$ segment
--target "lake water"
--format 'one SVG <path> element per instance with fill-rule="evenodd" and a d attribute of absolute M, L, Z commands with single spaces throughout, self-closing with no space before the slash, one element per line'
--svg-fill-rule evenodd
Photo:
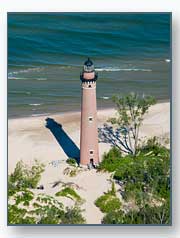
<path fill-rule="evenodd" d="M 97 103 L 99 108 L 112 106 L 111 97 L 114 94 L 125 94 L 133 91 L 147 95 L 153 95 L 159 100 L 168 100 L 170 96 L 171 64 L 170 33 L 170 14 L 109 14 L 65 13 L 60 13 L 42 14 L 38 13 L 22 14 L 18 14 L 8 13 L 8 113 L 9 117 L 36 116 L 43 114 L 52 113 L 60 113 L 80 110 L 81 90 L 81 86 L 79 77 L 84 61 L 89 57 L 91 58 L 99 75 L 97 83 Z"/>

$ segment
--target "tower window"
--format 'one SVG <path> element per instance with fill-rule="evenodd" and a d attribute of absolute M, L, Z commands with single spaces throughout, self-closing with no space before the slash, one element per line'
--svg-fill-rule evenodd
<path fill-rule="evenodd" d="M 94 151 L 92 150 L 89 151 L 91 155 L 92 155 Z"/>
<path fill-rule="evenodd" d="M 88 119 L 91 123 L 93 121 L 93 117 L 89 117 Z"/>
<path fill-rule="evenodd" d="M 87 87 L 91 88 L 93 86 L 90 85 Z"/>

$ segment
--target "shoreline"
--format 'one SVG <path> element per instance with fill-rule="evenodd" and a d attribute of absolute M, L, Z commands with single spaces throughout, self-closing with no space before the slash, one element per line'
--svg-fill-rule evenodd
<path fill-rule="evenodd" d="M 28 162 L 32 160 L 33 158 L 42 159 L 46 161 L 58 157 L 63 159 L 67 159 L 67 155 L 66 155 L 53 134 L 46 126 L 46 122 L 47 116 L 55 121 L 53 122 L 60 124 L 62 129 L 74 142 L 79 148 L 80 144 L 80 128 L 81 112 L 69 112 L 67 113 L 60 113 L 35 117 L 26 117 L 22 118 L 8 119 L 8 162 L 11 166 L 9 167 L 13 168 L 18 160 L 22 159 Z M 149 112 L 144 116 L 143 124 L 140 128 L 140 138 L 146 138 L 155 136 L 170 135 L 170 102 L 158 103 L 154 105 L 149 108 Z M 98 128 L 103 127 L 104 123 L 106 123 L 108 118 L 114 116 L 115 112 L 116 112 L 115 108 L 110 108 L 108 109 L 102 109 L 97 111 L 97 124 Z M 111 145 L 107 143 L 100 143 L 99 150 L 100 158 L 103 153 L 108 151 L 110 149 Z"/>
<path fill-rule="evenodd" d="M 8 116 L 8 121 L 11 120 L 21 119 L 34 118 L 38 118 L 52 116 L 56 116 L 71 115 L 75 115 L 81 113 L 81 111 L 79 110 L 72 110 L 72 111 L 56 112 L 40 114 L 34 115 L 28 115 L 22 116 L 10 117 Z M 97 107 L 97 111 L 114 110 L 115 108 L 115 106 L 109 107 L 105 107 L 101 106 L 103 107 Z M 171 106 L 171 99 L 164 99 L 162 100 L 157 100 L 157 103 L 155 104 L 170 103 Z M 8 115 L 8 113 L 6 114 Z"/>

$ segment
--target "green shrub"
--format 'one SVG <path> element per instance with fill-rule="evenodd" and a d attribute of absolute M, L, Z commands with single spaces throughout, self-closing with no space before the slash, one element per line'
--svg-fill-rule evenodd
<path fill-rule="evenodd" d="M 105 213 L 107 213 L 111 211 L 114 211 L 120 209 L 121 205 L 121 203 L 119 199 L 119 198 L 116 197 L 116 193 L 115 184 L 113 180 L 111 190 L 108 191 L 108 192 L 101 196 L 95 201 L 95 205 L 100 208 L 101 211 Z"/>
<path fill-rule="evenodd" d="M 16 206 L 17 205 L 21 203 L 23 206 L 29 206 L 30 202 L 32 201 L 34 197 L 34 193 L 26 189 L 24 190 L 22 190 L 14 196 Z"/>
<path fill-rule="evenodd" d="M 168 203 L 165 203 L 161 206 L 150 207 L 150 206 L 146 204 L 144 207 L 139 209 L 138 211 L 134 210 L 130 210 L 130 211 L 126 213 L 120 210 L 118 211 L 112 211 L 105 215 L 102 221 L 103 224 L 155 224 L 170 224 L 170 208 Z"/>
<path fill-rule="evenodd" d="M 29 213 L 34 217 L 36 217 L 36 224 L 57 224 L 61 223 L 61 218 L 64 214 L 64 207 L 62 203 L 58 201 L 53 197 L 49 195 L 43 194 L 38 194 L 35 200 L 34 199 L 33 208 L 27 213 Z"/>
<path fill-rule="evenodd" d="M 116 190 L 114 181 L 112 181 L 112 184 L 111 191 L 108 192 L 113 196 L 116 196 Z"/>
<path fill-rule="evenodd" d="M 116 197 L 116 193 L 115 184 L 113 180 L 112 183 L 111 190 L 110 190 L 106 193 L 100 197 L 95 201 L 95 205 L 100 208 L 101 211 L 106 213 L 111 211 L 119 209 L 121 207 L 121 203 L 119 199 Z"/>
<path fill-rule="evenodd" d="M 63 196 L 69 198 L 73 200 L 75 199 L 76 201 L 80 201 L 82 200 L 80 196 L 79 196 L 75 190 L 69 187 L 67 187 L 63 189 L 55 194 L 57 196 Z"/>
<path fill-rule="evenodd" d="M 78 207 L 76 206 L 72 208 L 66 208 L 66 211 L 62 217 L 61 223 L 64 224 L 85 224 L 86 220 L 85 219 L 82 215 L 81 212 L 83 211 Z"/>
<path fill-rule="evenodd" d="M 169 149 L 168 149 L 160 144 L 157 137 L 155 136 L 147 140 L 147 142 L 142 146 L 138 149 L 139 153 L 148 154 L 152 156 L 154 155 L 155 156 L 160 156 L 166 158 L 164 157 L 169 157 Z"/>
<path fill-rule="evenodd" d="M 20 208 L 16 205 L 8 205 L 8 223 L 11 224 L 36 224 L 36 219 L 33 217 L 28 216 L 27 213 L 27 209 L 21 208 Z"/>
<path fill-rule="evenodd" d="M 77 163 L 76 159 L 72 158 L 69 158 L 65 161 L 70 165 L 76 167 L 77 167 Z"/>
<path fill-rule="evenodd" d="M 59 209 L 58 209 L 54 206 L 48 207 L 50 206 L 43 206 L 45 207 L 40 207 L 38 212 L 41 214 L 40 218 L 37 222 L 37 224 L 61 224 L 62 222 L 62 217 L 63 217 L 65 212 L 63 210 Z"/>
<path fill-rule="evenodd" d="M 111 172 L 114 171 L 113 178 L 121 183 L 121 195 L 125 202 L 133 202 L 134 207 L 129 207 L 128 211 L 125 213 L 119 209 L 115 210 L 111 208 L 103 220 L 103 223 L 110 224 L 168 224 L 170 221 L 170 209 L 168 204 L 170 199 L 170 150 L 158 143 L 157 138 L 152 138 L 146 142 L 146 144 L 139 148 L 136 157 L 130 155 L 115 157 L 111 156 L 107 153 L 104 157 L 102 162 L 100 165 L 100 169 L 106 170 Z M 108 195 L 106 194 L 97 199 L 96 203 L 103 212 L 107 201 L 108 201 Z M 131 209 L 137 209 L 136 211 Z"/>
<path fill-rule="evenodd" d="M 170 157 L 169 150 L 163 147 L 159 150 L 158 155 L 155 156 L 153 152 L 150 154 L 145 154 L 142 152 L 134 158 L 129 155 L 121 159 L 119 166 L 116 170 L 114 175 L 114 179 L 121 181 L 124 185 L 124 198 L 128 200 L 134 198 L 138 201 L 138 200 L 142 200 L 138 197 L 149 197 L 145 195 L 151 195 L 164 199 L 168 199 L 170 192 Z"/>
<path fill-rule="evenodd" d="M 50 206 L 52 207 L 47 206 L 46 205 L 44 209 L 40 209 L 41 214 L 41 218 L 38 222 L 38 224 L 84 224 L 85 222 L 85 220 L 81 213 L 83 211 L 77 206 L 70 208 L 67 207 L 65 210 L 60 209 L 55 206 Z"/>
<path fill-rule="evenodd" d="M 41 177 L 41 175 L 44 171 L 45 166 L 43 165 L 45 164 L 39 163 L 36 159 L 35 162 L 31 167 L 28 167 L 23 161 L 19 161 L 16 165 L 15 169 L 13 173 L 9 175 L 8 180 L 8 195 L 11 196 L 13 195 L 16 190 L 18 190 L 28 188 L 36 188 Z"/>
<path fill-rule="evenodd" d="M 124 212 L 121 210 L 117 210 L 119 211 L 111 211 L 106 214 L 103 218 L 102 220 L 102 224 L 124 224 Z"/>
<path fill-rule="evenodd" d="M 108 153 L 106 153 L 103 155 L 103 159 L 98 168 L 98 170 L 102 170 L 106 171 L 111 172 L 115 171 L 116 169 L 119 165 L 121 158 L 122 154 L 121 156 L 121 151 L 115 147 L 114 147 L 110 149 Z"/>
<path fill-rule="evenodd" d="M 121 203 L 119 199 L 117 197 L 110 195 L 112 194 L 106 193 L 108 194 L 103 195 L 96 200 L 95 203 L 96 206 L 100 208 L 99 209 L 104 213 L 107 213 L 111 211 L 115 211 L 119 209 L 121 207 Z"/>
<path fill-rule="evenodd" d="M 77 168 L 76 168 L 72 170 L 71 170 L 69 174 L 71 176 L 69 177 L 73 177 L 76 176 L 78 172 Z"/>
<path fill-rule="evenodd" d="M 23 208 L 17 205 L 25 204 L 23 204 L 24 201 L 19 202 L 16 204 L 9 204 L 8 207 L 8 223 L 11 224 L 81 224 L 85 223 L 85 219 L 83 217 L 81 213 L 82 212 L 78 206 L 75 206 L 71 208 L 64 208 L 63 204 L 61 203 L 53 197 L 48 195 L 42 194 L 38 194 L 33 200 L 31 204 L 32 205 L 27 208 Z"/>
<path fill-rule="evenodd" d="M 39 163 L 37 160 L 34 165 L 30 168 L 21 161 L 18 162 L 14 171 L 8 178 L 8 199 L 9 197 L 8 206 L 8 223 L 11 224 L 82 224 L 86 222 L 82 215 L 80 208 L 76 205 L 71 208 L 64 208 L 63 204 L 61 203 L 53 197 L 45 194 L 36 194 L 32 192 L 32 189 L 37 187 L 37 185 L 41 177 L 41 174 L 44 170 L 44 165 Z M 74 198 L 78 201 L 82 198 L 73 190 L 67 188 L 63 190 L 64 194 L 68 193 Z"/>
<path fill-rule="evenodd" d="M 36 197 L 33 193 L 33 197 L 31 191 L 26 190 L 26 196 L 19 196 L 19 194 L 23 194 L 23 191 L 17 191 L 14 196 L 13 199 L 15 199 L 16 203 L 12 205 L 13 204 L 9 204 L 8 209 L 8 220 L 9 224 L 42 224 L 42 222 L 46 222 L 43 224 L 53 224 L 60 223 L 61 221 L 61 217 L 64 213 L 63 207 L 62 203 L 60 203 L 52 197 L 44 194 L 38 194 Z M 23 208 L 22 205 L 27 207 Z M 28 195 L 28 199 L 27 201 L 27 197 Z M 31 206 L 30 204 L 31 201 Z"/>

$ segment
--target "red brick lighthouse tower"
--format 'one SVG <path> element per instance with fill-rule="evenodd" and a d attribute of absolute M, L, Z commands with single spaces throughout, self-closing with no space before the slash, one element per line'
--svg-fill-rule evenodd
<path fill-rule="evenodd" d="M 84 63 L 84 67 L 82 72 L 80 76 L 81 82 L 82 80 L 82 85 L 81 118 L 81 125 L 80 146 L 80 165 L 85 166 L 92 167 L 96 166 L 99 162 L 98 141 L 97 120 L 96 96 L 96 86 L 97 74 L 95 71 L 94 66 L 92 61 L 88 58 L 88 60 Z"/>

